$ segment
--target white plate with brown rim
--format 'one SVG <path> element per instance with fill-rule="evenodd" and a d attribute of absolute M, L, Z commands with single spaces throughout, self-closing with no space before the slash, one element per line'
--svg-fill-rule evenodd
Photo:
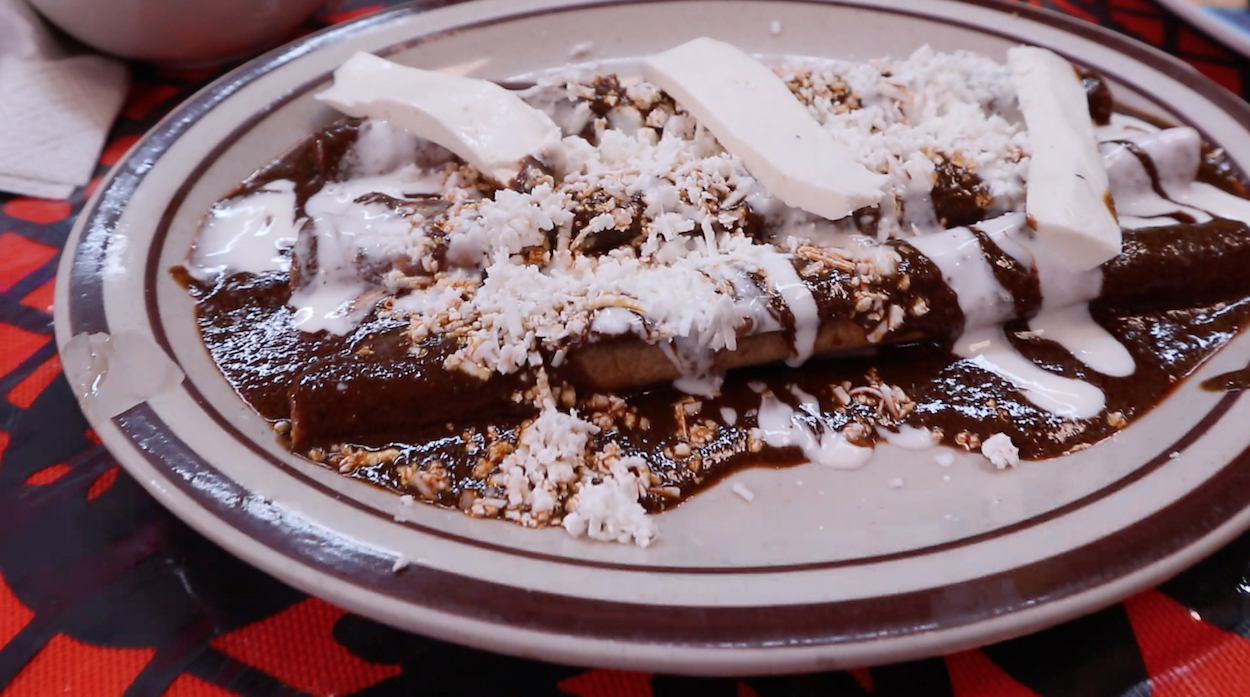
<path fill-rule="evenodd" d="M 402 507 L 396 496 L 293 456 L 227 384 L 202 346 L 189 296 L 166 271 L 183 261 L 204 211 L 244 177 L 335 116 L 311 97 L 345 58 L 363 49 L 404 63 L 500 80 L 565 64 L 575 46 L 597 60 L 630 59 L 708 34 L 758 54 L 864 58 L 907 55 L 925 42 L 940 50 L 970 49 L 1002 60 L 1008 47 L 1023 42 L 1044 46 L 1104 73 L 1122 104 L 1197 128 L 1244 170 L 1250 165 L 1250 107 L 1177 61 L 1104 29 L 1033 8 L 990 2 L 851 0 L 833 2 L 492 0 L 426 12 L 404 7 L 317 34 L 243 65 L 190 99 L 140 140 L 100 186 L 70 237 L 57 283 L 56 330 L 66 368 L 101 439 L 136 479 L 173 512 L 235 554 L 297 587 L 379 621 L 451 641 L 565 663 L 709 674 L 809 671 L 903 660 L 965 648 L 1030 632 L 1113 603 L 1184 569 L 1250 527 L 1250 400 L 1200 389 L 1201 379 L 1247 365 L 1250 339 L 1237 337 L 1160 406 L 1111 439 L 1073 455 L 998 472 L 978 455 L 961 455 L 946 469 L 931 457 L 882 445 L 869 466 L 848 472 L 808 465 L 745 470 L 658 518 L 663 538 L 648 549 L 575 540 L 559 529 L 537 531 L 426 506 Z M 756 493 L 751 503 L 730 492 L 736 482 Z"/>

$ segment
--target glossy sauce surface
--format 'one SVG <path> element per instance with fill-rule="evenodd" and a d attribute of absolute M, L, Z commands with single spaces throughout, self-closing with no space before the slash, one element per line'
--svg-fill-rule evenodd
<path fill-rule="evenodd" d="M 551 381 L 578 412 L 611 424 L 594 437 L 645 457 L 656 477 L 643 503 L 650 510 L 664 510 L 737 468 L 759 464 L 786 465 L 804 460 L 797 447 L 771 448 L 752 437 L 765 389 L 793 408 L 814 431 L 833 432 L 859 421 L 856 444 L 872 445 L 882 428 L 915 427 L 930 429 L 940 443 L 973 450 L 993 434 L 1007 434 L 1027 460 L 1049 458 L 1082 449 L 1116 432 L 1165 398 L 1176 384 L 1237 333 L 1250 317 L 1245 269 L 1250 267 L 1250 232 L 1243 223 L 1219 219 L 1125 233 L 1125 253 L 1106 265 L 1102 297 L 1090 306 L 1092 318 L 1127 348 L 1138 368 L 1130 377 L 1106 377 L 1080 363 L 1066 349 L 1029 331 L 1027 320 L 1042 304 L 1037 279 L 981 232 L 977 238 L 1000 284 L 1012 294 L 1018 318 L 1003 327 L 1012 346 L 1047 371 L 1092 383 L 1106 394 L 1106 410 L 1094 419 L 1069 420 L 1034 406 L 1006 381 L 951 353 L 949 340 L 961 332 L 963 319 L 955 296 L 930 261 L 906 244 L 896 244 L 910 287 L 896 290 L 900 302 L 925 298 L 931 311 L 908 321 L 895 335 L 919 332 L 931 341 L 881 346 L 852 356 L 818 357 L 797 368 L 769 365 L 730 372 L 718 397 L 700 401 L 665 385 L 614 395 L 584 394 L 555 369 Z M 291 273 L 237 274 L 206 285 L 183 278 L 197 299 L 198 320 L 207 349 L 240 396 L 271 421 L 296 452 L 335 466 L 350 452 L 391 451 L 386 461 L 353 466 L 344 474 L 463 509 L 474 496 L 499 497 L 482 474 L 534 410 L 518 395 L 533 387 L 535 376 L 525 370 L 484 381 L 440 365 L 454 347 L 437 338 L 412 347 L 404 324 L 372 315 L 350 334 L 304 333 L 296 329 L 290 307 Z M 318 133 L 243 184 L 241 194 L 278 179 L 294 180 L 300 205 L 335 175 L 356 134 L 356 123 L 343 122 Z M 976 176 L 947 170 L 934 193 L 935 207 L 951 226 L 980 220 Z M 1199 179 L 1240 194 L 1243 190 L 1234 168 L 1207 149 Z M 842 281 L 834 273 L 811 282 L 823 318 L 841 316 L 845 304 L 819 285 Z M 413 487 L 404 467 L 445 471 L 446 486 L 433 491 Z M 898 413 L 888 411 L 875 387 L 898 387 L 912 402 Z M 816 396 L 820 412 L 803 411 L 803 395 Z M 838 398 L 838 386 L 855 397 L 847 404 Z M 1229 378 L 1227 389 L 1241 389 L 1245 380 Z"/>

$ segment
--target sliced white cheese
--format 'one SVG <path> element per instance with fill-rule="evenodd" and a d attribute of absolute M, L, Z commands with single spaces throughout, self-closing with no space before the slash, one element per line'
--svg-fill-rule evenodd
<path fill-rule="evenodd" d="M 1121 247 L 1121 229 L 1109 205 L 1108 180 L 1090 116 L 1086 94 L 1073 67 L 1067 60 L 1048 50 L 1035 47 L 1018 47 L 1008 50 L 1008 64 L 1028 131 L 1031 153 L 1025 209 L 1039 236 L 1062 258 L 1081 269 L 1091 269 L 1119 254 Z"/>
<path fill-rule="evenodd" d="M 513 93 L 491 82 L 403 66 L 370 54 L 357 53 L 335 71 L 333 87 L 316 95 L 319 100 L 350 116 L 382 119 L 450 150 L 474 167 L 505 184 L 519 173 L 522 160 L 559 147 L 560 133 L 554 122 L 544 113 L 528 105 Z"/>
<path fill-rule="evenodd" d="M 840 219 L 857 209 L 879 203 L 888 179 L 865 168 L 811 116 L 776 74 L 744 52 L 723 42 L 704 37 L 643 59 L 643 77 L 663 89 L 705 126 L 729 152 L 741 157 L 748 171 L 785 204 L 831 219 Z"/>

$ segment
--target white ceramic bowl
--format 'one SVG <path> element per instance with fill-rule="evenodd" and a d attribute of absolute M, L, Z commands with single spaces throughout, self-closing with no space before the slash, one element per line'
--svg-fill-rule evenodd
<path fill-rule="evenodd" d="M 30 0 L 31 4 L 52 23 L 89 46 L 120 57 L 164 63 L 214 63 L 245 56 L 273 46 L 290 35 L 291 31 L 325 4 L 326 0 Z"/>

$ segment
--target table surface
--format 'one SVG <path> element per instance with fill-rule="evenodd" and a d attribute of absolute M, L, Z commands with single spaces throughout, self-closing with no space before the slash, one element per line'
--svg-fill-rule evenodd
<path fill-rule="evenodd" d="M 773 678 L 699 679 L 560 666 L 495 655 L 394 630 L 295 591 L 234 558 L 182 524 L 142 490 L 99 444 L 82 416 L 62 372 L 52 336 L 52 290 L 60 249 L 92 186 L 61 202 L 0 195 L 0 545 L 0 697 L 43 697 L 48 695 L 214 697 L 568 694 L 589 697 L 663 695 L 901 695 L 909 697 L 1076 697 L 1250 695 L 1250 532 L 1178 578 L 1108 609 L 1024 638 L 938 658 L 861 670 Z M 1074 14 L 1161 47 L 1240 95 L 1250 83 L 1250 61 L 1216 44 L 1147 0 L 1035 0 L 1031 3 Z M 135 65 L 130 95 L 100 160 L 96 181 L 164 113 L 224 70 L 181 71 Z M 391 3 L 349 1 L 310 22 L 303 31 L 369 14 Z"/>

